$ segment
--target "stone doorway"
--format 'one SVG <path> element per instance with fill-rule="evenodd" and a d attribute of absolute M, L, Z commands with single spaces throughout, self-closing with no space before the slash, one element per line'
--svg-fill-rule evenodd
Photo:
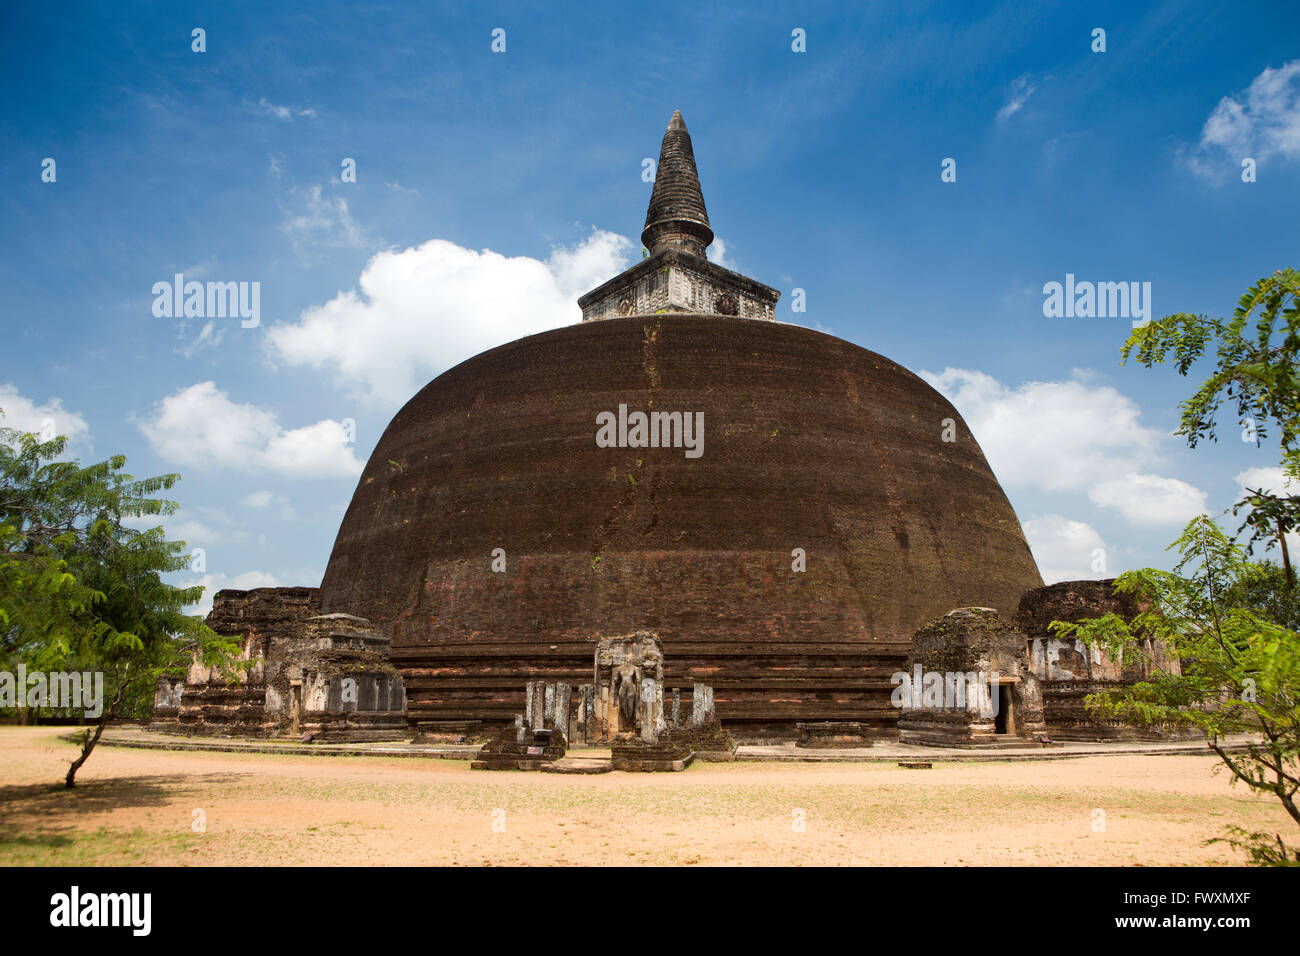
<path fill-rule="evenodd" d="M 300 725 L 302 690 L 302 680 L 291 681 L 289 706 L 290 728 L 291 735 L 296 736 L 301 734 Z"/>
<path fill-rule="evenodd" d="M 999 735 L 1015 735 L 1014 702 L 1013 683 L 998 683 L 994 691 L 997 695 L 997 712 L 995 716 L 995 733 Z"/>

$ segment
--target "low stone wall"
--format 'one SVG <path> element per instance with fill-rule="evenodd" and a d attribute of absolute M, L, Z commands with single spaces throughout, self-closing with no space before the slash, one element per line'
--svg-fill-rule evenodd
<path fill-rule="evenodd" d="M 882 735 L 878 727 L 861 722 L 835 721 L 826 722 L 805 722 L 796 724 L 797 737 L 796 746 L 811 749 L 842 748 L 858 748 L 871 746 Z"/>

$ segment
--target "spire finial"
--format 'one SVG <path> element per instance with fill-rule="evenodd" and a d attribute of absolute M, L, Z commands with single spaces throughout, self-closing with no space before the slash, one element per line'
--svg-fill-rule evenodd
<path fill-rule="evenodd" d="M 651 255 L 670 247 L 703 258 L 714 236 L 710 227 L 696 168 L 690 135 L 679 111 L 675 110 L 663 138 L 656 176 L 641 241 Z"/>

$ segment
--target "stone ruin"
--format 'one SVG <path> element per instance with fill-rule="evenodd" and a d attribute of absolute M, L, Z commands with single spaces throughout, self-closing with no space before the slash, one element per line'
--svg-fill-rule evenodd
<path fill-rule="evenodd" d="M 1029 668 L 1040 682 L 1044 719 L 1052 739 L 1069 740 L 1152 739 L 1191 739 L 1195 732 L 1136 726 L 1118 720 L 1103 718 L 1086 709 L 1085 697 L 1149 679 L 1155 671 L 1181 674 L 1179 661 L 1168 656 L 1163 643 L 1147 638 L 1141 640 L 1146 660 L 1115 661 L 1104 649 L 1087 646 L 1073 638 L 1061 638 L 1049 629 L 1055 620 L 1074 622 L 1113 613 L 1131 622 L 1141 610 L 1131 596 L 1115 591 L 1113 579 L 1063 582 L 1031 590 L 1022 597 L 1015 620 L 1017 629 L 1026 637 Z"/>
<path fill-rule="evenodd" d="M 625 636 L 601 639 L 597 643 L 594 656 L 594 684 L 590 697 L 593 710 L 587 722 L 588 738 L 591 742 L 611 741 L 622 736 L 632 735 L 647 743 L 654 743 L 665 729 L 663 683 L 663 653 L 657 637 L 645 630 Z"/>
<path fill-rule="evenodd" d="M 883 736 L 875 725 L 854 721 L 821 721 L 817 722 L 797 722 L 795 726 L 797 734 L 796 746 L 801 748 L 818 749 L 861 748 L 871 746 Z"/>
<path fill-rule="evenodd" d="M 471 764 L 471 769 L 496 770 L 540 770 L 564 757 L 567 749 L 566 738 L 559 727 L 532 726 L 523 715 L 517 715 L 513 726 L 508 727 L 480 748 Z"/>
<path fill-rule="evenodd" d="M 572 688 L 565 682 L 531 681 L 525 688 L 525 712 L 516 716 L 514 724 L 481 748 L 471 767 L 478 769 L 539 769 L 564 755 L 568 741 L 610 745 L 613 770 L 683 770 L 696 756 L 719 761 L 733 760 L 737 745 L 717 721 L 712 686 L 696 682 L 691 688 L 689 716 L 684 710 L 681 687 L 665 692 L 663 673 L 664 656 L 658 638 L 649 631 L 597 640 L 593 662 L 593 683 Z"/>
<path fill-rule="evenodd" d="M 1024 637 L 991 608 L 958 608 L 922 627 L 913 638 L 908 670 L 894 679 L 898 684 L 893 698 L 901 705 L 898 742 L 944 746 L 1015 745 L 1042 737 L 1046 731 L 1037 676 L 1030 670 Z"/>
<path fill-rule="evenodd" d="M 894 697 L 904 697 L 898 724 L 898 742 L 940 746 L 1022 746 L 1028 741 L 1051 743 L 1066 740 L 1156 739 L 1191 738 L 1192 732 L 1140 727 L 1099 716 L 1086 707 L 1087 695 L 1118 689 L 1149 678 L 1157 671 L 1179 674 L 1179 661 L 1169 658 L 1161 642 L 1141 638 L 1144 660 L 1114 661 L 1106 651 L 1051 632 L 1050 624 L 1057 620 L 1073 622 L 1113 613 L 1131 622 L 1141 610 L 1131 598 L 1114 590 L 1114 579 L 1065 582 L 1030 590 L 1023 596 L 1013 623 L 1005 621 L 991 608 L 960 608 L 923 626 L 913 637 L 904 684 L 913 692 L 905 696 L 899 686 Z M 847 731 L 829 724 L 824 736 Z M 977 677 L 973 697 L 970 678 Z"/>
<path fill-rule="evenodd" d="M 220 635 L 243 637 L 242 660 L 253 662 L 247 669 L 231 674 L 193 662 L 185 678 L 163 677 L 157 684 L 152 728 L 169 732 L 225 736 L 290 736 L 343 741 L 402 739 L 406 734 L 404 681 L 388 659 L 388 639 L 376 633 L 364 619 L 345 614 L 320 614 L 316 588 L 260 588 L 247 591 L 219 590 L 206 623 Z"/>
<path fill-rule="evenodd" d="M 1000 746 L 1037 740 L 1168 739 L 1176 734 L 1098 717 L 1086 708 L 1085 696 L 1150 678 L 1154 671 L 1179 672 L 1158 642 L 1143 641 L 1148 661 L 1114 661 L 1103 651 L 1050 633 L 1049 623 L 1115 613 L 1131 621 L 1140 609 L 1108 581 L 1074 581 L 1033 589 L 1024 594 L 1012 624 L 986 608 L 963 608 L 931 621 L 914 634 L 908 657 L 897 660 L 911 678 L 922 668 L 920 706 L 892 707 L 900 742 L 964 746 Z M 153 728 L 171 732 L 225 736 L 303 736 L 329 740 L 397 740 L 409 735 L 403 679 L 388 658 L 389 642 L 363 619 L 346 614 L 321 614 L 317 590 L 310 587 L 219 591 L 206 623 L 219 633 L 243 638 L 243 656 L 252 666 L 237 675 L 215 673 L 196 663 L 185 677 L 162 678 L 156 689 Z M 610 746 L 623 769 L 674 769 L 692 754 L 720 760 L 734 759 L 735 743 L 717 720 L 711 684 L 667 685 L 663 647 L 655 632 L 640 631 L 597 639 L 591 658 L 591 684 L 530 680 L 518 723 L 489 741 L 517 760 L 557 760 L 571 743 Z M 997 672 L 996 707 L 980 715 L 978 700 L 954 707 L 924 705 L 924 677 L 927 672 L 975 674 Z M 824 720 L 797 723 L 800 747 L 855 747 L 894 737 L 889 721 Z M 887 670 L 871 677 L 891 690 Z"/>

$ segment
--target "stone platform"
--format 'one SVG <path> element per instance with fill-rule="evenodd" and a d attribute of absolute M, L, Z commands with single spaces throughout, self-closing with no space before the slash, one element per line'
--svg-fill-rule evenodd
<path fill-rule="evenodd" d="M 937 763 L 1074 759 L 1095 756 L 1138 755 L 1211 755 L 1204 741 L 1069 741 L 1057 744 L 982 750 L 898 744 L 892 741 L 882 741 L 869 748 L 800 748 L 792 741 L 769 745 L 740 745 L 731 760 L 742 762 L 798 762 L 895 763 L 901 760 Z M 294 739 L 240 738 L 201 738 L 163 733 L 134 727 L 120 726 L 106 729 L 99 745 L 161 750 L 323 756 L 410 757 L 472 761 L 480 748 L 478 744 L 438 744 L 403 742 L 316 743 L 304 744 Z M 610 760 L 609 748 L 575 747 L 546 771 L 560 773 L 604 773 L 595 767 Z M 1241 753 L 1252 738 L 1243 735 L 1227 739 L 1225 750 Z M 693 755 L 697 762 L 716 762 L 712 755 L 698 752 Z"/>

